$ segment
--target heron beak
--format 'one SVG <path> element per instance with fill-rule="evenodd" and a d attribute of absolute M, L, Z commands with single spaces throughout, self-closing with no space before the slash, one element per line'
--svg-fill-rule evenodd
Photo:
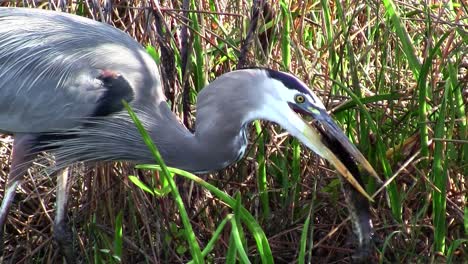
<path fill-rule="evenodd" d="M 313 120 L 312 124 L 305 123 L 303 127 L 301 136 L 303 143 L 313 150 L 322 157 L 328 160 L 347 181 L 359 192 L 369 200 L 374 201 L 362 186 L 363 182 L 358 171 L 352 171 L 351 167 L 348 163 L 352 161 L 361 168 L 381 182 L 377 174 L 371 165 L 356 147 L 351 143 L 347 137 L 327 113 L 325 110 L 318 109 L 310 105 L 301 107 L 294 105 L 293 110 L 307 116 L 311 116 Z"/>

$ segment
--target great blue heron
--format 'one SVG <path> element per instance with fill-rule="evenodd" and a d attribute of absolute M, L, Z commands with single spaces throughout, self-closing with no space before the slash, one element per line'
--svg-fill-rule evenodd
<path fill-rule="evenodd" d="M 0 210 L 1 237 L 8 211 L 17 188 L 36 155 L 42 151 L 51 151 L 55 154 L 57 166 L 62 169 L 75 162 L 124 160 L 138 162 L 153 162 L 152 158 L 121 101 L 126 100 L 135 111 L 159 149 L 165 162 L 171 166 L 198 173 L 219 170 L 237 161 L 243 155 L 247 143 L 246 126 L 255 119 L 268 120 L 277 123 L 308 147 L 330 162 L 362 195 L 354 194 L 357 200 L 367 195 L 361 186 L 357 163 L 370 174 L 377 177 L 372 167 L 332 120 L 319 98 L 301 81 L 290 74 L 273 70 L 259 68 L 239 70 L 222 75 L 201 91 L 197 97 L 196 129 L 193 134 L 183 126 L 169 109 L 162 91 L 157 65 L 140 44 L 123 32 L 108 25 L 70 14 L 32 9 L 0 8 L 0 131 L 14 135 L 13 155 L 4 198 Z M 54 227 L 58 244 L 64 247 L 67 243 L 61 231 L 65 230 L 64 215 L 67 197 L 66 178 L 62 173 L 57 193 L 57 213 Z M 359 228 L 371 229 L 371 224 L 365 216 Z M 314 122 L 310 125 L 301 118 L 298 113 L 311 117 Z M 68 260 L 73 261 L 67 252 Z"/>

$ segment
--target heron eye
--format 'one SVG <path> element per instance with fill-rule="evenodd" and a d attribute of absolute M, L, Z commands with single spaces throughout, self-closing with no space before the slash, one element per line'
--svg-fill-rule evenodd
<path fill-rule="evenodd" d="M 305 102 L 305 97 L 303 95 L 299 94 L 295 96 L 295 102 L 301 104 Z"/>

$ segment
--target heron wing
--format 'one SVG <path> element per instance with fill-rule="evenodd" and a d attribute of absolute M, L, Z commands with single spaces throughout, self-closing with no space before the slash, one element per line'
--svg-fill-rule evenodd
<path fill-rule="evenodd" d="M 10 8 L 0 8 L 0 131 L 15 133 L 38 133 L 74 127 L 83 119 L 101 113 L 111 114 L 105 103 L 113 103 L 129 98 L 128 93 L 107 91 L 115 88 L 103 82 L 102 73 L 112 72 L 123 76 L 135 96 L 130 98 L 136 100 L 164 100 L 160 86 L 156 64 L 140 45 L 125 33 L 108 25 L 84 18 L 63 13 L 32 9 Z M 121 111 L 111 104 L 113 111 Z M 106 96 L 112 96 L 112 98 L 102 98 Z"/>

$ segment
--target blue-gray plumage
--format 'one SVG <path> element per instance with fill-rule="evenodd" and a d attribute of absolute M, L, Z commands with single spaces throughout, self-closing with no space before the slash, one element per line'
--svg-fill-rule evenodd
<path fill-rule="evenodd" d="M 358 163 L 371 175 L 376 176 L 375 172 L 367 161 L 331 119 L 321 101 L 302 81 L 290 74 L 273 70 L 257 68 L 234 71 L 220 76 L 200 92 L 197 99 L 196 125 L 194 134 L 186 129 L 169 109 L 162 91 L 157 66 L 142 46 L 123 32 L 108 25 L 69 14 L 31 9 L 0 8 L 0 131 L 14 135 L 15 139 L 11 169 L 5 194 L 0 211 L 0 228 L 4 225 L 16 188 L 39 151 L 53 151 L 57 160 L 57 168 L 65 168 L 74 162 L 123 160 L 138 162 L 149 162 L 153 161 L 138 132 L 122 104 L 122 100 L 128 101 L 156 144 L 168 165 L 194 172 L 207 172 L 221 169 L 237 161 L 244 153 L 247 142 L 245 129 L 252 120 L 263 119 L 277 123 L 311 149 L 332 163 L 343 176 L 363 195 L 367 197 L 356 169 L 347 163 Z M 64 210 L 66 202 L 66 176 L 62 175 L 59 179 L 56 225 L 55 230 L 64 230 Z M 298 113 L 310 116 L 315 122 L 311 126 L 301 118 Z M 60 246 L 65 247 L 64 235 L 60 233 L 57 238 Z M 68 261 L 73 261 L 71 253 L 64 249 Z M 364 229 L 372 230 L 368 221 Z"/>

